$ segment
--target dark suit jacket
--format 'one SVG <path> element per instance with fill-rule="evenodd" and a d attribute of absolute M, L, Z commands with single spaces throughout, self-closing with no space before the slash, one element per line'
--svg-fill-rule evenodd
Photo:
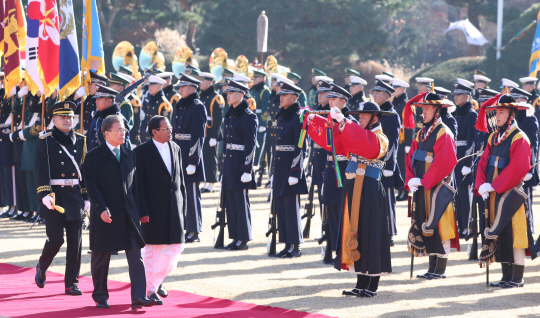
<path fill-rule="evenodd" d="M 135 149 L 137 165 L 137 170 L 140 216 L 149 216 L 149 223 L 141 223 L 143 238 L 147 244 L 173 244 L 184 243 L 184 219 L 187 212 L 186 191 L 183 174 L 181 148 L 173 141 L 168 142 L 171 155 L 172 176 L 169 172 L 155 144 L 152 139 L 140 145 Z"/>
<path fill-rule="evenodd" d="M 107 144 L 103 143 L 88 153 L 83 166 L 85 182 L 91 203 L 90 216 L 90 249 L 98 251 L 117 251 L 131 248 L 130 232 L 135 233 L 141 248 L 145 245 L 141 232 L 137 195 L 136 162 L 136 157 L 134 152 L 123 145 L 121 147 L 121 158 L 119 163 Z M 108 209 L 111 214 L 112 223 L 106 223 L 101 218 L 101 213 Z"/>

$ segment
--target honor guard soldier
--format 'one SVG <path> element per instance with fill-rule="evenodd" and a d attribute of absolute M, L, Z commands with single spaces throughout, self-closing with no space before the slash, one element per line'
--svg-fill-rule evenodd
<path fill-rule="evenodd" d="M 360 73 L 357 71 L 353 69 L 347 68 L 345 68 L 345 72 L 344 79 L 345 84 L 344 88 L 348 91 L 350 92 L 351 80 L 351 76 L 356 76 L 354 77 L 360 78 Z M 363 86 L 368 84 L 366 83 L 367 84 L 362 84 Z M 353 96 L 355 95 L 351 93 Z"/>
<path fill-rule="evenodd" d="M 174 141 L 180 146 L 182 154 L 182 164 L 186 173 L 184 175 L 186 187 L 188 208 L 185 220 L 186 238 L 186 243 L 200 242 L 198 233 L 202 231 L 202 216 L 201 195 L 199 187 L 199 183 L 205 181 L 205 177 L 203 153 L 202 149 L 205 142 L 205 133 L 207 121 L 206 107 L 200 100 L 198 93 L 196 91 L 201 81 L 189 75 L 182 75 L 177 84 L 181 98 L 179 102 L 175 106 L 172 123 L 174 136 Z"/>
<path fill-rule="evenodd" d="M 240 74 L 237 73 L 233 75 L 233 80 L 244 85 L 249 87 L 252 82 L 251 78 L 247 76 Z M 256 100 L 249 93 L 243 98 L 248 102 L 250 109 L 254 112 L 256 111 L 257 105 Z"/>
<path fill-rule="evenodd" d="M 452 113 L 456 110 L 457 106 L 452 106 L 448 107 L 440 108 L 440 116 L 443 122 L 449 129 L 455 139 L 458 133 L 458 127 L 456 119 L 453 117 Z M 442 87 L 438 87 L 434 87 L 434 92 L 438 95 L 444 100 L 448 100 L 448 96 L 453 92 Z"/>
<path fill-rule="evenodd" d="M 227 89 L 228 82 L 231 78 L 232 80 L 235 73 L 234 71 L 226 67 L 223 70 L 222 77 L 222 81 L 219 83 L 220 87 L 220 93 L 224 99 L 225 103 L 224 112 L 225 114 L 228 110 L 229 105 L 228 107 L 226 96 L 227 98 L 227 94 L 223 92 Z"/>
<path fill-rule="evenodd" d="M 256 114 L 250 110 L 248 102 L 244 99 L 244 95 L 248 94 L 250 88 L 231 79 L 226 91 L 230 107 L 225 116 L 225 124 L 223 148 L 224 158 L 221 189 L 226 213 L 229 236 L 232 241 L 226 248 L 230 250 L 248 250 L 248 242 L 252 240 L 251 213 L 248 190 L 256 188 L 253 167 L 253 161 L 256 148 L 256 138 L 258 123 Z"/>
<path fill-rule="evenodd" d="M 526 212 L 525 204 L 527 195 L 522 190 L 523 181 L 530 169 L 531 155 L 529 141 L 526 135 L 517 125 L 515 121 L 516 111 L 527 110 L 527 106 L 518 104 L 512 96 L 507 94 L 499 94 L 484 103 L 479 112 L 476 127 L 483 132 L 488 132 L 486 111 L 495 111 L 496 129 L 489 137 L 487 146 L 479 162 L 475 183 L 475 192 L 485 200 L 485 217 L 486 221 L 484 233 L 485 238 L 480 257 L 480 264 L 484 263 L 488 265 L 494 261 L 501 263 L 502 269 L 502 278 L 500 282 L 490 284 L 491 287 L 513 288 L 524 286 L 523 274 L 524 274 L 526 250 L 529 249 L 533 260 L 537 256 L 531 231 L 532 227 L 530 217 Z"/>
<path fill-rule="evenodd" d="M 473 75 L 474 81 L 473 99 L 477 101 L 478 101 L 480 95 L 479 90 L 489 88 L 487 83 L 491 82 L 491 79 L 486 76 L 486 73 L 480 70 L 475 70 Z"/>
<path fill-rule="evenodd" d="M 406 169 L 405 166 L 405 159 L 410 149 L 413 138 L 413 130 L 409 129 L 405 129 L 402 124 L 400 131 L 399 144 L 397 154 L 397 162 L 402 178 L 404 178 Z M 402 118 L 405 105 L 408 100 L 407 90 L 410 86 L 407 82 L 393 77 L 392 86 L 395 90 L 391 99 L 393 105 L 396 112 L 400 117 L 401 122 L 403 122 Z M 400 186 L 398 195 L 396 197 L 396 201 L 403 201 L 408 199 L 408 192 L 404 188 Z"/>
<path fill-rule="evenodd" d="M 399 133 L 401 126 L 401 122 L 400 117 L 395 110 L 390 98 L 395 91 L 391 85 L 378 79 L 372 91 L 374 102 L 378 104 L 381 110 L 391 114 L 385 116 L 380 119 L 381 128 L 388 141 L 388 145 L 386 155 L 382 159 L 385 163 L 381 182 L 387 192 L 386 197 L 388 203 L 389 237 L 397 235 L 396 210 L 395 188 L 399 188 L 404 186 L 403 179 L 397 163 L 397 155 L 399 143 Z M 390 243 L 393 247 L 393 239 L 390 237 Z"/>
<path fill-rule="evenodd" d="M 79 127 L 82 121 L 83 133 L 86 134 L 89 129 L 92 122 L 95 117 L 96 113 L 96 101 L 93 97 L 96 93 L 98 85 L 103 86 L 108 86 L 108 81 L 107 77 L 96 73 L 90 70 L 89 74 L 91 82 L 88 85 L 88 94 L 84 100 L 79 103 L 74 115 L 79 116 Z M 75 127 L 80 133 L 80 128 Z"/>
<path fill-rule="evenodd" d="M 110 115 L 122 115 L 119 107 L 115 102 L 115 98 L 118 92 L 108 87 L 102 86 L 98 86 L 96 92 L 92 97 L 92 98 L 96 100 L 96 109 L 97 111 L 86 135 L 88 144 L 88 150 L 92 150 L 106 141 L 101 130 L 101 124 L 106 117 Z M 131 146 L 129 137 L 130 133 L 127 119 L 124 117 L 124 126 L 127 130 L 125 134 L 126 138 L 126 145 L 129 149 Z"/>
<path fill-rule="evenodd" d="M 458 129 L 458 133 L 455 137 L 457 150 L 456 154 L 458 159 L 465 157 L 474 153 L 475 124 L 478 116 L 471 101 L 471 96 L 474 84 L 464 79 L 458 78 L 456 83 L 454 83 L 454 100 L 457 107 L 453 114 L 457 122 Z M 461 236 L 467 228 L 470 209 L 470 201 L 469 196 L 471 192 L 472 178 L 470 174 L 472 170 L 472 157 L 460 160 L 455 169 L 455 182 L 457 186 L 457 193 L 455 197 L 458 226 Z"/>
<path fill-rule="evenodd" d="M 385 74 L 381 74 L 379 75 L 375 75 L 375 79 L 379 81 L 381 81 L 387 84 L 391 85 L 393 78 Z"/>
<path fill-rule="evenodd" d="M 131 129 L 130 140 L 132 145 L 136 145 L 140 144 L 140 136 L 141 114 L 141 109 L 142 103 L 138 96 L 137 89 L 125 96 L 126 101 L 130 104 L 132 110 L 133 116 L 133 124 Z M 121 77 L 128 81 L 130 85 L 133 85 L 137 80 L 131 76 L 131 71 L 122 66 L 121 65 L 119 72 L 115 74 Z"/>
<path fill-rule="evenodd" d="M 298 81 L 301 79 L 301 76 L 296 73 L 292 72 L 288 72 L 290 73 L 287 73 L 287 79 L 291 80 L 292 81 L 294 85 L 298 85 Z M 301 107 L 306 107 L 307 105 L 307 100 L 306 95 L 304 91 L 302 91 L 299 96 L 298 101 Z"/>
<path fill-rule="evenodd" d="M 128 99 L 126 98 L 118 104 L 121 111 L 121 113 L 128 122 L 129 126 L 129 130 L 133 130 L 133 126 L 134 118 L 133 109 Z M 124 78 L 114 73 L 110 73 L 109 87 L 119 92 L 119 93 L 123 92 L 126 87 L 129 86 L 130 82 Z"/>
<path fill-rule="evenodd" d="M 166 82 L 165 80 L 155 75 L 148 76 L 148 92 L 143 100 L 142 108 L 145 113 L 145 117 L 141 124 L 141 141 L 144 142 L 150 140 L 151 138 L 147 131 L 147 124 L 150 118 L 156 115 L 160 115 L 171 119 L 172 108 L 169 102 L 162 89 L 162 87 Z"/>
<path fill-rule="evenodd" d="M 349 83 L 346 88 L 351 94 L 352 96 L 348 101 L 348 106 L 350 110 L 359 110 L 360 104 L 368 100 L 365 96 L 364 91 L 364 87 L 368 84 L 365 80 L 355 75 L 351 75 L 346 77 Z M 357 114 L 352 116 L 357 120 Z"/>
<path fill-rule="evenodd" d="M 540 122 L 540 96 L 537 91 L 535 87 L 538 80 L 537 78 L 533 77 L 524 77 L 519 79 L 519 80 L 522 84 L 522 89 L 526 91 L 531 94 L 527 102 L 532 105 L 535 110 L 535 117 L 536 115 L 538 121 Z"/>
<path fill-rule="evenodd" d="M 318 81 L 314 78 L 317 76 L 326 76 L 326 73 L 316 68 L 312 68 L 311 75 L 311 79 L 312 85 L 308 91 L 308 106 L 312 109 L 316 109 L 318 105 L 317 95 L 316 94 Z"/>
<path fill-rule="evenodd" d="M 223 120 L 223 113 L 224 101 L 222 95 L 218 94 L 213 86 L 213 82 L 216 76 L 210 73 L 200 72 L 199 75 L 201 82 L 199 86 L 200 90 L 200 100 L 205 105 L 207 117 L 205 132 L 205 141 L 203 147 L 203 158 L 206 181 L 200 193 L 210 193 L 214 192 L 214 184 L 219 181 L 218 176 L 218 143 L 222 138 L 221 128 Z"/>
<path fill-rule="evenodd" d="M 186 63 L 185 72 L 186 75 L 191 75 L 193 78 L 193 73 L 197 73 L 200 72 L 200 69 L 196 66 L 192 64 L 188 63 Z"/>
<path fill-rule="evenodd" d="M 48 110 L 53 116 L 54 127 L 48 133 L 40 135 L 37 146 L 35 165 L 36 171 L 37 192 L 42 204 L 40 204 L 40 216 L 46 219 L 46 230 L 47 238 L 36 268 L 35 284 L 42 289 L 46 283 L 46 274 L 48 268 L 64 243 L 64 228 L 66 233 L 67 248 L 66 252 L 65 293 L 69 295 L 82 295 L 82 291 L 78 287 L 78 278 L 80 271 L 82 243 L 82 226 L 84 211 L 89 211 L 90 205 L 83 177 L 81 172 L 86 153 L 86 136 L 74 132 L 72 128 L 72 123 L 76 106 L 73 102 L 59 102 Z"/>
<path fill-rule="evenodd" d="M 0 158 L 0 194 L 1 199 L 0 206 L 4 206 L 9 207 L 7 211 L 3 213 L 0 217 L 4 218 L 12 216 L 16 209 L 16 204 L 14 186 L 14 175 L 13 148 L 13 144 L 9 138 L 11 131 L 12 116 L 11 111 L 12 105 L 9 97 L 5 97 L 4 78 L 4 73 L 2 70 L 0 73 L 0 151 L 1 155 Z"/>
<path fill-rule="evenodd" d="M 257 107 L 255 111 L 257 116 L 259 125 L 257 137 L 257 142 L 258 146 L 254 158 L 254 162 L 259 163 L 265 146 L 266 127 L 265 125 L 269 118 L 268 108 L 270 102 L 269 98 L 271 94 L 270 90 L 266 84 L 266 73 L 262 70 L 255 70 L 253 74 L 253 85 L 250 91 L 250 95 L 255 99 Z M 264 174 L 266 174 L 266 167 L 262 167 L 260 178 Z"/>
<path fill-rule="evenodd" d="M 164 80 L 166 82 L 162 85 L 162 89 L 164 94 L 166 98 L 173 108 L 181 97 L 178 93 L 174 88 L 172 84 L 172 78 L 175 74 L 172 72 L 164 72 L 162 73 L 156 75 L 156 76 Z M 169 118 L 172 116 L 171 114 Z"/>
<path fill-rule="evenodd" d="M 416 77 L 415 79 L 417 87 L 417 91 L 419 95 L 420 94 L 430 91 L 432 89 L 434 80 L 432 78 L 422 77 Z M 415 121 L 415 125 L 413 133 L 413 136 L 416 136 L 419 130 L 423 129 L 423 125 L 422 108 L 420 107 L 414 107 L 413 109 Z"/>
<path fill-rule="evenodd" d="M 308 129 L 308 133 L 313 140 L 329 151 L 335 150 L 335 153 L 344 156 L 350 156 L 343 181 L 342 200 L 340 213 L 337 252 L 334 267 L 339 271 L 346 270 L 357 275 L 357 284 L 353 290 L 343 291 L 343 295 L 371 298 L 376 296 L 380 277 L 391 272 L 391 263 L 390 244 L 388 232 L 388 207 L 383 186 L 380 181 L 384 164 L 382 160 L 385 156 L 388 144 L 388 140 L 383 133 L 379 121 L 384 116 L 391 113 L 382 111 L 377 104 L 371 101 L 366 101 L 355 113 L 359 114 L 359 124 L 355 123 L 348 119 L 336 108 L 332 108 L 330 116 L 335 122 L 329 123 L 328 119 L 318 116 L 313 116 Z M 327 145 L 328 133 L 333 131 L 333 145 Z"/>
<path fill-rule="evenodd" d="M 411 201 L 412 221 L 408 236 L 408 249 L 415 256 L 429 254 L 429 267 L 427 272 L 416 277 L 427 279 L 437 279 L 446 278 L 445 273 L 450 248 L 456 248 L 459 252 L 459 234 L 456 227 L 452 198 L 455 192 L 447 182 L 457 162 L 454 138 L 440 117 L 440 108 L 452 105 L 449 101 L 443 99 L 432 91 L 415 96 L 405 105 L 404 116 L 404 126 L 411 129 L 414 125 L 414 116 L 411 108 L 414 106 L 423 108 L 423 127 L 414 139 L 406 161 L 406 189 L 414 193 Z"/>
<path fill-rule="evenodd" d="M 277 122 L 276 135 L 275 157 L 273 161 L 274 171 L 272 182 L 272 189 L 275 200 L 279 233 L 279 242 L 285 243 L 285 248 L 276 255 L 277 257 L 290 258 L 301 256 L 300 244 L 303 243 L 301 218 L 300 213 L 300 194 L 307 194 L 307 186 L 303 166 L 306 147 L 299 148 L 298 144 L 301 135 L 302 127 L 300 120 L 300 105 L 297 100 L 302 90 L 293 84 L 282 82 L 278 94 L 280 98 L 280 108 L 275 118 Z"/>

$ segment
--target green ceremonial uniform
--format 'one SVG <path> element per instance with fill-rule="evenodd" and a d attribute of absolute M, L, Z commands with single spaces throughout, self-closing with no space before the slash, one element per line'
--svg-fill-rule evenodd
<path fill-rule="evenodd" d="M 307 100 L 306 95 L 304 91 L 302 91 L 299 96 L 298 99 L 298 101 L 301 107 L 306 107 L 307 103 Z"/>
<path fill-rule="evenodd" d="M 257 106 L 255 112 L 257 116 L 260 127 L 264 127 L 264 123 L 268 122 L 269 116 L 268 108 L 269 106 L 270 89 L 265 85 L 265 81 L 253 86 L 250 92 L 251 96 L 255 99 Z M 264 145 L 263 146 L 266 131 L 259 131 L 257 134 L 257 140 L 258 148 L 257 146 L 254 162 L 258 164 L 260 157 L 260 153 L 262 152 Z"/>
<path fill-rule="evenodd" d="M 308 106 L 312 109 L 316 109 L 318 105 L 318 97 L 317 89 L 315 85 L 312 85 L 309 90 L 308 93 Z"/>

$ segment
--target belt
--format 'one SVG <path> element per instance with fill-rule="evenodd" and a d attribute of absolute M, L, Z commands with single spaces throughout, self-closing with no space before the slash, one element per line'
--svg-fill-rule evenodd
<path fill-rule="evenodd" d="M 180 140 L 191 140 L 191 134 L 177 134 L 179 133 L 175 134 L 175 139 Z"/>
<path fill-rule="evenodd" d="M 366 167 L 364 168 L 358 168 L 358 161 L 353 161 L 351 160 L 347 166 L 346 171 L 344 172 L 354 173 L 368 177 L 378 180 L 380 180 L 382 172 L 382 169 L 381 169 L 377 167 L 366 165 Z"/>
<path fill-rule="evenodd" d="M 226 149 L 233 150 L 235 150 L 244 151 L 245 147 L 244 145 L 235 144 L 229 143 L 226 144 Z"/>
<path fill-rule="evenodd" d="M 51 179 L 50 182 L 51 185 L 68 186 L 78 185 L 79 184 L 79 180 L 77 179 Z"/>
<path fill-rule="evenodd" d="M 208 116 L 207 117 L 207 121 L 211 121 L 214 119 L 212 117 Z"/>
<path fill-rule="evenodd" d="M 456 146 L 467 146 L 467 141 L 465 140 L 459 140 L 461 141 L 457 141 L 455 142 Z"/>
<path fill-rule="evenodd" d="M 488 164 L 491 166 L 498 167 L 496 168 L 504 169 L 508 164 L 508 160 L 504 158 L 490 155 L 488 160 Z"/>
<path fill-rule="evenodd" d="M 354 162 L 357 166 L 358 163 L 362 163 L 368 165 L 366 166 L 371 166 L 378 169 L 382 170 L 385 165 L 385 162 L 380 160 L 372 159 L 371 160 L 361 157 L 355 156 L 357 155 L 352 155 L 350 161 Z"/>
<path fill-rule="evenodd" d="M 433 162 L 433 157 L 431 152 L 427 153 L 429 152 L 422 150 L 415 150 L 414 154 L 412 159 L 426 162 L 430 163 Z"/>
<path fill-rule="evenodd" d="M 345 156 L 340 155 L 336 155 L 337 162 L 338 161 L 348 161 L 348 158 Z M 333 156 L 331 155 L 327 155 L 327 161 L 333 161 Z"/>
<path fill-rule="evenodd" d="M 276 145 L 276 151 L 293 151 L 295 150 L 295 146 L 293 145 Z"/>

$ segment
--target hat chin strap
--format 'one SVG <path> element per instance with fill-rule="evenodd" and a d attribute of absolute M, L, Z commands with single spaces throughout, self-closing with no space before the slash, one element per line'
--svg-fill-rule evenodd
<path fill-rule="evenodd" d="M 370 130 L 374 127 L 372 127 L 372 122 L 375 116 L 374 112 L 373 114 L 372 112 L 371 117 L 367 125 L 366 124 L 366 129 Z"/>
<path fill-rule="evenodd" d="M 511 121 L 513 120 L 515 114 L 515 110 L 513 109 L 512 108 L 507 119 L 504 125 L 498 128 L 498 132 L 499 134 L 503 133 L 502 134 L 506 131 L 507 127 L 511 125 Z"/>
<path fill-rule="evenodd" d="M 438 106 L 437 104 L 437 109 L 433 116 L 433 117 L 429 122 L 425 123 L 423 123 L 424 126 L 429 127 L 433 125 L 435 121 L 436 118 L 440 117 L 440 113 L 441 106 Z M 439 116 L 437 116 L 438 114 Z"/>

